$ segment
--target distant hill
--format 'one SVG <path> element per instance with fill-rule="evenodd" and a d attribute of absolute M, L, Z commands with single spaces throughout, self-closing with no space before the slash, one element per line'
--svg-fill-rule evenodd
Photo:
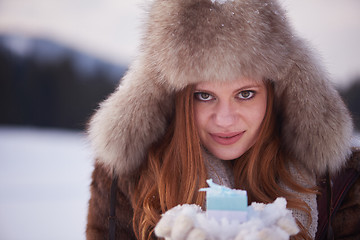
<path fill-rule="evenodd" d="M 14 35 L 0 35 L 0 46 L 10 51 L 10 53 L 19 58 L 31 58 L 35 61 L 44 64 L 51 62 L 58 62 L 66 58 L 70 58 L 75 70 L 82 74 L 90 75 L 95 73 L 99 70 L 104 71 L 112 79 L 118 81 L 128 67 L 124 65 L 117 65 L 90 55 L 67 46 L 62 45 L 51 40 L 39 38 L 32 38 Z"/>
<path fill-rule="evenodd" d="M 0 117 L 0 124 L 9 124 L 39 126 L 79 129 L 84 129 L 89 117 L 97 106 L 99 102 L 112 92 L 127 69 L 127 66 L 119 66 L 45 39 L 32 39 L 16 36 L 1 35 L 0 40 L 0 106 L 2 110 Z"/>

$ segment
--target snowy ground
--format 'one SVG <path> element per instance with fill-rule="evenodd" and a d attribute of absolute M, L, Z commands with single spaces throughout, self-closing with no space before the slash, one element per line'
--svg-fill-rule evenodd
<path fill-rule="evenodd" d="M 357 132 L 353 135 L 352 140 L 352 146 L 356 147 L 360 147 L 360 132 Z"/>
<path fill-rule="evenodd" d="M 87 204 L 89 197 L 89 187 L 92 168 L 92 156 L 83 133 L 70 131 L 27 128 L 12 128 L 0 126 L 0 239 L 11 240 L 43 240 L 56 239 L 78 240 L 85 239 L 85 231 Z"/>

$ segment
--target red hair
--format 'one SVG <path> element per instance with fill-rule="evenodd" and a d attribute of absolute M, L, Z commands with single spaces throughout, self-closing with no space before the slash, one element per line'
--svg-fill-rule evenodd
<path fill-rule="evenodd" d="M 134 231 L 138 239 L 154 239 L 153 230 L 160 218 L 162 213 L 179 204 L 195 204 L 203 206 L 205 199 L 204 193 L 197 191 L 202 187 L 206 187 L 207 171 L 202 158 L 200 140 L 195 126 L 193 108 L 193 96 L 194 90 L 193 86 L 189 86 L 175 95 L 175 111 L 174 116 L 163 138 L 151 147 L 148 154 L 148 159 L 142 166 L 132 199 L 132 204 L 134 208 L 133 225 Z M 287 207 L 301 210 L 305 212 L 311 221 L 310 210 L 306 203 L 284 188 L 280 183 L 286 184 L 292 190 L 302 193 L 315 193 L 314 190 L 302 187 L 293 179 L 289 171 L 288 164 L 291 155 L 283 150 L 280 143 L 280 134 L 277 122 L 277 115 L 274 109 L 274 90 L 271 82 L 266 80 L 267 94 L 267 109 L 258 138 L 254 146 L 238 159 L 232 161 L 236 188 L 247 189 L 249 202 L 253 201 L 267 203 L 273 202 L 277 197 L 282 196 L 286 198 L 288 203 Z M 292 239 L 310 239 L 305 227 L 298 223 L 302 231 Z"/>
<path fill-rule="evenodd" d="M 148 160 L 144 165 L 140 173 L 140 178 L 133 197 L 134 214 L 133 221 L 134 229 L 138 239 L 151 239 L 154 227 L 159 220 L 162 213 L 179 204 L 186 204 L 184 203 L 203 205 L 205 198 L 204 193 L 197 191 L 202 187 L 207 187 L 205 182 L 207 175 L 206 167 L 203 162 L 202 157 L 199 137 L 196 133 L 193 116 L 193 91 L 192 87 L 188 87 L 177 94 L 175 98 L 175 112 L 174 117 L 165 135 L 161 141 L 155 144 L 149 149 Z"/>
<path fill-rule="evenodd" d="M 288 165 L 293 163 L 293 167 L 297 168 L 296 163 L 290 153 L 284 150 L 281 145 L 280 135 L 279 120 L 277 112 L 274 108 L 274 88 L 272 82 L 266 80 L 267 94 L 267 108 L 264 119 L 261 125 L 258 139 L 250 149 L 238 159 L 232 162 L 234 166 L 235 188 L 247 189 L 248 199 L 249 203 L 254 202 L 270 203 L 280 196 L 287 198 L 287 208 L 300 210 L 305 212 L 308 217 L 308 226 L 303 226 L 298 220 L 297 222 L 301 230 L 299 234 L 291 239 L 311 239 L 306 229 L 310 224 L 312 220 L 309 206 L 295 195 L 284 188 L 284 185 L 298 193 L 307 194 L 314 194 L 318 192 L 314 189 L 306 188 L 298 184 L 293 178 Z"/>

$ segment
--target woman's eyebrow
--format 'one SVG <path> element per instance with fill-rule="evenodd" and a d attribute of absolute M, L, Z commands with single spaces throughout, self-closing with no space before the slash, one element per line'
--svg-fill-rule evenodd
<path fill-rule="evenodd" d="M 211 95 L 215 95 L 215 93 L 213 91 L 199 88 L 200 89 L 196 89 L 194 90 L 194 94 L 197 93 L 202 93 L 203 92 Z"/>
<path fill-rule="evenodd" d="M 249 89 L 255 88 L 259 88 L 262 86 L 259 84 L 253 84 L 249 85 L 246 85 L 239 88 L 233 91 L 236 92 Z"/>
<path fill-rule="evenodd" d="M 259 84 L 250 84 L 248 85 L 242 86 L 238 88 L 237 88 L 232 92 L 236 92 L 248 89 L 255 88 L 259 88 L 262 86 Z M 204 88 L 200 87 L 196 87 L 194 90 L 194 92 L 206 92 L 212 94 L 210 93 L 214 93 L 211 89 L 207 89 L 206 87 Z"/>
<path fill-rule="evenodd" d="M 195 87 L 194 90 L 195 92 L 199 92 L 203 91 L 208 92 L 212 92 L 212 90 L 210 89 L 205 88 L 207 87 Z"/>

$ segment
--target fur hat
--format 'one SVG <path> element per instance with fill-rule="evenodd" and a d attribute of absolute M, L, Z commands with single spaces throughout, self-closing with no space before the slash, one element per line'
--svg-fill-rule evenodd
<path fill-rule="evenodd" d="M 300 161 L 309 169 L 321 174 L 328 169 L 333 173 L 341 168 L 350 153 L 350 141 L 352 133 L 352 122 L 347 109 L 329 80 L 328 76 L 304 40 L 294 34 L 284 12 L 276 0 L 154 0 L 150 6 L 139 57 L 131 66 L 114 93 L 102 103 L 90 122 L 88 131 L 98 162 L 120 175 L 129 174 L 138 168 L 145 157 L 148 147 L 164 134 L 169 117 L 172 113 L 174 92 L 181 90 L 188 85 L 202 81 L 227 81 L 244 77 L 251 77 L 271 79 L 275 84 L 275 100 L 283 119 L 281 128 L 283 145 Z"/>

